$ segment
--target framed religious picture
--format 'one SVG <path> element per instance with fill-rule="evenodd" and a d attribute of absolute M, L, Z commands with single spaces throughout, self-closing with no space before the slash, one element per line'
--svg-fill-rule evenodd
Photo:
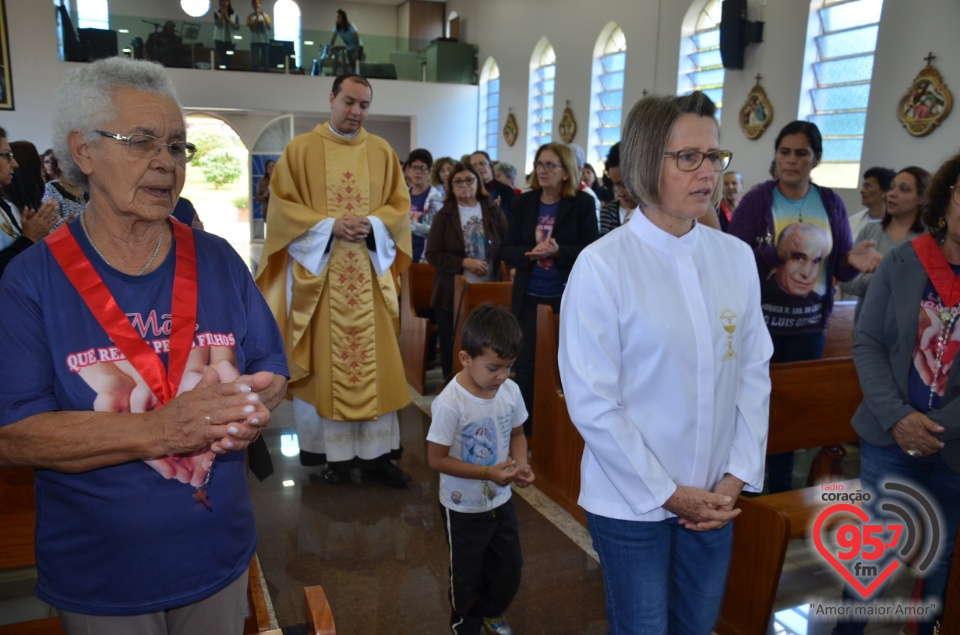
<path fill-rule="evenodd" d="M 572 143 L 577 130 L 577 124 L 570 106 L 570 102 L 568 101 L 560 121 L 558 130 L 561 138 L 567 144 Z"/>
<path fill-rule="evenodd" d="M 0 110 L 14 110 L 12 79 L 12 74 L 10 64 L 9 42 L 7 35 L 5 7 L 5 0 L 0 0 Z"/>
<path fill-rule="evenodd" d="M 929 135 L 948 115 L 952 108 L 952 94 L 944 83 L 940 74 L 932 65 L 932 61 L 936 57 L 931 53 L 926 57 L 927 64 L 914 79 L 910 87 L 900 100 L 897 107 L 897 117 L 910 135 L 918 137 Z"/>
<path fill-rule="evenodd" d="M 517 139 L 519 130 L 516 119 L 511 108 L 506 120 L 503 131 L 504 138 L 508 146 L 513 146 Z"/>
<path fill-rule="evenodd" d="M 740 110 L 738 120 L 741 128 L 746 137 L 751 140 L 755 140 L 761 137 L 773 120 L 774 110 L 772 105 L 760 83 L 761 76 L 758 74 L 756 84 L 748 94 L 746 102 Z"/>

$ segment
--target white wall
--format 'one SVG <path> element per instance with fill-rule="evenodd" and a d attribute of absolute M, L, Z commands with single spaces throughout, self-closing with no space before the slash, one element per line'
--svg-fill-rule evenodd
<path fill-rule="evenodd" d="M 628 42 L 624 113 L 640 98 L 644 90 L 668 95 L 676 92 L 681 26 L 691 6 L 688 0 L 448 0 L 446 9 L 460 14 L 468 41 L 479 45 L 479 68 L 492 55 L 501 69 L 500 129 L 512 107 L 521 132 L 513 149 L 500 140 L 499 157 L 517 165 L 524 165 L 530 55 L 539 38 L 546 35 L 556 49 L 558 66 L 555 121 L 569 99 L 579 125 L 575 142 L 587 147 L 592 53 L 601 30 L 612 19 L 622 27 Z M 931 170 L 960 146 L 960 113 L 954 112 L 933 135 L 918 139 L 907 134 L 895 117 L 896 104 L 924 63 L 923 58 L 932 47 L 936 65 L 955 94 L 960 88 L 960 37 L 960 4 L 955 0 L 886 0 L 881 23 L 864 148 L 863 166 L 917 164 Z M 750 0 L 749 19 L 765 21 L 765 42 L 747 47 L 745 70 L 726 72 L 723 144 L 734 152 L 734 165 L 750 184 L 763 180 L 773 153 L 773 142 L 780 127 L 797 117 L 804 69 L 803 58 L 810 4 L 804 0 Z M 410 129 L 409 147 L 427 147 L 436 155 L 457 156 L 476 147 L 478 93 L 475 87 L 376 80 L 371 127 L 379 118 L 399 146 L 403 130 Z M 186 107 L 230 107 L 244 109 L 249 115 L 221 115 L 235 124 L 249 146 L 259 131 L 256 116 L 265 121 L 287 111 L 308 118 L 323 118 L 328 109 L 329 78 L 271 76 L 170 69 Z M 9 129 L 13 138 L 29 138 L 42 147 L 49 145 L 50 95 L 68 65 L 56 61 L 53 11 L 47 0 L 6 0 L 16 112 L 0 112 L 0 124 Z M 745 139 L 735 120 L 757 73 L 775 107 L 774 125 L 757 142 Z M 365 32 L 389 36 L 397 34 L 398 19 L 396 7 L 358 3 L 339 3 Z M 330 30 L 336 6 L 314 0 L 300 0 L 305 28 Z M 112 10 L 159 11 L 158 6 L 169 6 L 170 18 L 183 19 L 177 3 L 111 0 Z M 851 208 L 860 205 L 855 189 L 840 192 Z"/>

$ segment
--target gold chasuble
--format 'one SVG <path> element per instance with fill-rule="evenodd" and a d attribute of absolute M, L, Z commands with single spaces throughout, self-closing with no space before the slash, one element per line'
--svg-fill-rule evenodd
<path fill-rule="evenodd" d="M 361 129 L 352 139 L 334 134 L 326 123 L 290 141 L 272 175 L 266 241 L 257 281 L 284 334 L 291 375 L 287 393 L 315 406 L 318 415 L 336 421 L 371 421 L 405 406 L 411 402 L 398 346 L 399 314 L 395 277 L 411 263 L 411 233 L 408 214 L 410 203 L 399 160 L 386 141 Z M 377 277 L 367 245 L 333 238 L 326 244 L 309 245 L 309 250 L 330 250 L 328 263 L 316 276 L 288 255 L 287 248 L 322 220 L 354 215 L 373 216 L 381 220 L 397 245 L 392 269 Z M 292 298 L 287 306 L 288 267 L 292 278 Z"/>

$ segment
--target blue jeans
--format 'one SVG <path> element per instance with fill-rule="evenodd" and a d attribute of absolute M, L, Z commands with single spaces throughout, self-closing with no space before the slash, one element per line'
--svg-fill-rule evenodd
<path fill-rule="evenodd" d="M 894 514 L 885 514 L 875 507 L 877 503 L 890 498 L 890 492 L 882 487 L 882 482 L 889 481 L 920 485 L 935 500 L 934 504 L 941 508 L 943 525 L 940 529 L 940 539 L 942 550 L 936 563 L 925 571 L 922 598 L 935 597 L 942 600 L 945 593 L 955 541 L 960 523 L 960 475 L 949 468 L 938 455 L 917 459 L 908 456 L 898 446 L 880 447 L 861 440 L 861 471 L 862 491 L 871 493 L 872 499 L 863 505 L 874 523 L 876 518 L 884 518 L 882 522 L 902 524 L 902 519 Z M 841 622 L 833 632 L 837 635 L 858 635 L 863 633 L 867 622 Z M 919 635 L 931 635 L 935 617 L 920 623 Z M 845 588 L 843 597 L 849 600 L 863 600 L 861 595 L 849 588 Z M 919 510 L 919 506 L 906 499 L 899 506 L 911 510 Z M 920 554 L 926 554 L 928 550 L 922 549 Z M 881 570 L 887 561 L 881 561 Z M 904 543 L 902 537 L 898 548 Z"/>
<path fill-rule="evenodd" d="M 704 532 L 693 531 L 680 526 L 676 518 L 655 522 L 628 521 L 604 517 L 586 512 L 588 527 L 602 567 L 606 597 L 606 611 L 610 635 L 710 635 L 719 615 L 732 551 L 733 524 L 729 523 L 721 529 Z"/>
<path fill-rule="evenodd" d="M 825 345 L 825 331 L 816 334 L 806 335 L 789 335 L 772 337 L 774 348 L 771 363 L 813 360 L 822 358 Z M 792 483 L 794 463 L 794 451 L 768 455 L 766 462 L 768 479 L 767 486 L 769 493 L 775 493 L 793 490 Z"/>

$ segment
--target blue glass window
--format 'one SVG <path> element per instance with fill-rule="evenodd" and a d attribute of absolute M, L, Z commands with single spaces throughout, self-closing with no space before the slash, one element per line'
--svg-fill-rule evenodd
<path fill-rule="evenodd" d="M 500 74 L 498 64 L 492 58 L 484 70 L 480 83 L 480 109 L 482 120 L 480 129 L 481 135 L 478 146 L 486 151 L 494 162 L 498 157 L 498 143 L 500 84 Z"/>
<path fill-rule="evenodd" d="M 808 118 L 819 126 L 823 137 L 823 162 L 860 164 L 867 109 L 874 64 L 874 54 L 883 0 L 827 0 L 818 12 L 820 32 L 813 38 L 818 58 L 813 64 L 815 83 L 810 92 L 814 113 Z"/>
<path fill-rule="evenodd" d="M 719 29 L 721 18 L 721 2 L 717 0 L 708 0 L 701 11 L 697 21 L 695 32 L 690 38 L 695 52 L 688 55 L 694 69 L 686 74 L 688 89 L 692 91 L 698 90 L 704 92 L 715 102 L 717 107 L 716 115 L 717 121 L 721 119 L 723 92 L 723 86 L 725 75 L 720 53 L 720 40 Z"/>

